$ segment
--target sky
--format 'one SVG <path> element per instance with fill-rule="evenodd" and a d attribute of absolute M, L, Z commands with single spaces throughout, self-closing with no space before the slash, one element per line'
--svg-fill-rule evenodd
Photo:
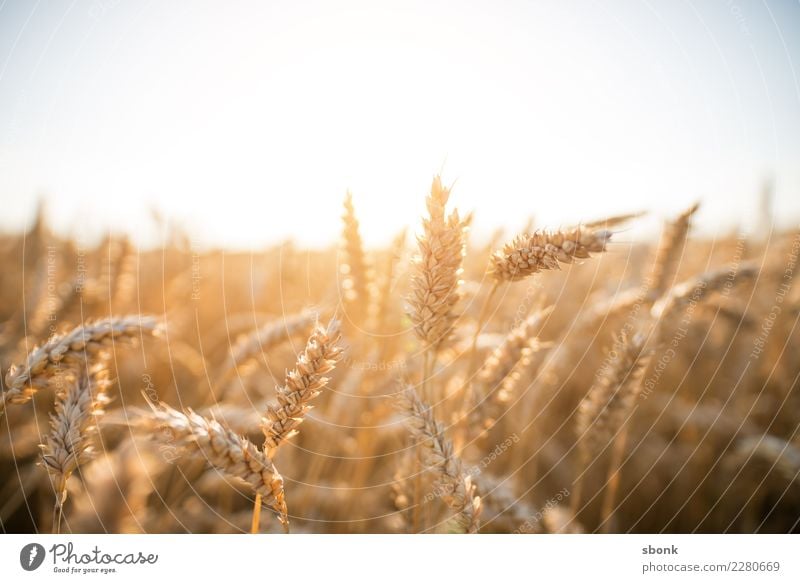
<path fill-rule="evenodd" d="M 185 228 L 199 244 L 249 248 L 292 238 L 312 246 L 336 241 L 343 197 L 350 188 L 368 244 L 386 243 L 401 227 L 418 224 L 432 176 L 437 173 L 454 186 L 451 201 L 463 212 L 474 210 L 476 237 L 503 226 L 512 232 L 533 215 L 537 225 L 553 227 L 627 211 L 648 210 L 650 216 L 631 237 L 654 232 L 660 221 L 700 199 L 704 205 L 696 223 L 709 234 L 756 227 L 759 193 L 767 180 L 774 182 L 774 213 L 781 227 L 800 223 L 800 1 L 714 1 L 396 1 L 129 2 L 120 0 L 30 1 L 0 0 L 0 230 L 11 231 L 29 224 L 41 199 L 54 229 L 83 239 L 121 231 L 148 245 L 159 242 L 154 212 Z"/>

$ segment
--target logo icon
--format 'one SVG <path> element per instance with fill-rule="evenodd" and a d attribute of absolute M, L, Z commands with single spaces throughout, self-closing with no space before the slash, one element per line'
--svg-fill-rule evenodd
<path fill-rule="evenodd" d="M 20 563 L 23 569 L 27 571 L 33 571 L 40 567 L 45 558 L 45 550 L 43 546 L 37 543 L 30 543 L 23 547 L 20 553 Z"/>

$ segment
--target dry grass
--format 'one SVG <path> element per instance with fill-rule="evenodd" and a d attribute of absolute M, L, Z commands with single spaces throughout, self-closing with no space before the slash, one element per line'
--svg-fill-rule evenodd
<path fill-rule="evenodd" d="M 367 248 L 361 238 L 357 203 L 346 197 L 341 240 L 323 249 L 303 249 L 290 242 L 249 253 L 196 252 L 187 233 L 168 229 L 165 248 L 141 251 L 125 238 L 111 236 L 89 249 L 51 233 L 42 215 L 28 233 L 0 236 L 0 256 L 6 267 L 0 293 L 0 367 L 3 373 L 0 428 L 0 524 L 5 532 L 284 532 L 290 520 L 292 533 L 433 532 L 800 532 L 800 434 L 799 291 L 794 284 L 800 241 L 798 232 L 774 232 L 769 239 L 735 233 L 709 241 L 691 229 L 702 226 L 696 205 L 671 218 L 660 235 L 633 241 L 625 228 L 639 213 L 584 220 L 577 227 L 521 234 L 503 248 L 501 229 L 488 241 L 467 239 L 469 221 L 451 207 L 456 198 L 437 176 L 431 186 L 416 242 L 400 232 L 386 248 Z M 259 513 L 262 500 L 272 512 Z"/>

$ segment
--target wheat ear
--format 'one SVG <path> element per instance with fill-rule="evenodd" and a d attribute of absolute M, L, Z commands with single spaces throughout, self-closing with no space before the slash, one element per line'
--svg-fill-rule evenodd
<path fill-rule="evenodd" d="M 461 461 L 454 453 L 452 444 L 444 435 L 444 428 L 434 417 L 430 407 L 420 400 L 413 388 L 408 387 L 400 393 L 399 406 L 407 416 L 407 424 L 413 436 L 417 438 L 422 447 L 423 462 L 435 471 L 443 492 L 442 498 L 446 504 L 456 512 L 456 521 L 462 532 L 475 533 L 479 530 L 479 518 L 481 510 L 481 499 L 476 494 L 476 489 L 469 474 L 464 471 Z"/>
<path fill-rule="evenodd" d="M 639 212 L 616 215 L 593 221 L 587 222 L 580 225 L 583 229 L 591 230 L 606 229 L 623 225 L 623 224 L 640 217 L 644 216 L 646 212 L 641 211 Z"/>
<path fill-rule="evenodd" d="M 457 210 L 446 216 L 445 209 L 451 190 L 442 186 L 440 177 L 436 176 L 433 181 L 430 194 L 426 201 L 429 217 L 423 220 L 423 233 L 418 238 L 418 252 L 412 265 L 411 293 L 408 299 L 410 310 L 408 314 L 418 337 L 426 347 L 436 351 L 450 339 L 457 316 L 455 307 L 460 298 L 460 278 L 465 247 L 465 224 L 459 217 Z"/>
<path fill-rule="evenodd" d="M 351 193 L 348 191 L 344 200 L 343 229 L 342 235 L 345 260 L 341 267 L 345 275 L 343 283 L 344 291 L 344 300 L 350 307 L 353 314 L 360 318 L 364 317 L 370 303 L 370 274 L 359 229 L 359 222 L 356 217 Z"/>
<path fill-rule="evenodd" d="M 687 307 L 703 300 L 712 293 L 717 292 L 725 293 L 735 285 L 754 279 L 760 273 L 756 264 L 749 263 L 739 265 L 733 264 L 723 268 L 701 274 L 671 288 L 651 309 L 651 314 L 655 320 L 653 336 L 658 340 L 663 333 L 664 326 L 670 322 Z"/>
<path fill-rule="evenodd" d="M 270 458 L 248 440 L 222 425 L 214 419 L 207 419 L 190 410 L 185 414 L 163 404 L 152 405 L 153 410 L 149 420 L 161 426 L 167 431 L 152 431 L 154 437 L 164 440 L 169 446 L 176 446 L 193 450 L 217 470 L 229 476 L 241 479 L 250 485 L 255 493 L 277 512 L 281 523 L 288 529 L 288 519 L 283 480 Z"/>
<path fill-rule="evenodd" d="M 106 369 L 101 369 L 93 374 L 84 374 L 57 395 L 55 406 L 55 413 L 50 416 L 51 432 L 41 447 L 43 464 L 53 478 L 56 494 L 56 515 L 53 532 L 59 533 L 63 508 L 67 495 L 66 485 L 69 478 L 78 467 L 93 457 L 94 453 L 91 436 L 97 431 L 96 417 L 102 414 L 108 401 L 106 390 L 110 384 Z"/>
<path fill-rule="evenodd" d="M 757 460 L 769 466 L 770 470 L 776 470 L 787 482 L 800 484 L 800 448 L 796 445 L 777 436 L 766 434 L 767 435 L 751 436 L 742 438 L 728 455 L 730 460 L 740 468 L 749 462 Z"/>
<path fill-rule="evenodd" d="M 231 349 L 229 361 L 217 378 L 216 385 L 223 385 L 231 376 L 238 366 L 254 358 L 259 354 L 263 354 L 282 343 L 302 333 L 306 333 L 316 322 L 317 316 L 310 311 L 291 315 L 268 322 L 263 326 L 239 339 Z"/>
<path fill-rule="evenodd" d="M 395 236 L 389 249 L 382 276 L 380 279 L 379 291 L 376 299 L 376 308 L 373 312 L 376 320 L 374 327 L 375 331 L 379 333 L 386 334 L 383 344 L 382 351 L 385 352 L 389 338 L 385 326 L 387 317 L 391 312 L 394 301 L 393 292 L 393 288 L 396 282 L 395 266 L 403 254 L 406 244 L 406 230 L 404 229 Z"/>
<path fill-rule="evenodd" d="M 530 383 L 534 378 L 544 356 L 551 347 L 552 343 L 543 343 L 535 337 L 531 337 L 526 341 L 514 366 L 504 378 L 496 383 L 487 386 L 487 393 L 481 402 L 472 412 L 472 430 L 479 429 L 490 429 L 507 410 L 515 394 L 521 394 L 520 386 L 526 382 Z"/>
<path fill-rule="evenodd" d="M 278 405 L 268 405 L 260 426 L 265 436 L 264 450 L 270 459 L 274 456 L 279 445 L 294 435 L 311 407 L 310 403 L 327 384 L 328 378 L 322 375 L 332 371 L 342 354 L 342 348 L 337 345 L 340 337 L 339 330 L 339 322 L 333 318 L 325 329 L 318 324 L 312 333 L 302 354 L 298 357 L 296 368 L 286 374 L 284 386 L 276 388 Z M 257 495 L 255 500 L 251 524 L 251 533 L 257 533 L 259 529 L 261 497 Z"/>
<path fill-rule="evenodd" d="M 514 327 L 502 342 L 487 359 L 479 372 L 480 381 L 491 391 L 499 385 L 508 375 L 519 361 L 528 342 L 538 330 L 543 322 L 553 310 L 552 306 L 543 310 L 539 310 Z"/>
<path fill-rule="evenodd" d="M 560 263 L 572 263 L 574 259 L 589 258 L 591 253 L 605 252 L 608 241 L 612 238 L 612 231 L 605 229 L 596 230 L 584 227 L 575 227 L 567 230 L 551 231 L 537 231 L 531 234 L 518 235 L 511 243 L 506 244 L 502 250 L 494 253 L 490 260 L 490 271 L 497 281 L 517 281 L 543 270 L 560 270 Z"/>
<path fill-rule="evenodd" d="M 115 342 L 133 342 L 146 335 L 156 335 L 160 330 L 155 318 L 137 315 L 104 319 L 82 325 L 65 334 L 55 336 L 29 354 L 24 365 L 12 367 L 5 376 L 5 390 L 0 401 L 0 415 L 8 403 L 22 404 L 28 401 L 38 389 L 47 386 L 49 380 L 64 369 L 73 370 L 87 359 L 107 357 Z"/>
<path fill-rule="evenodd" d="M 322 390 L 327 385 L 328 379 L 324 375 L 332 370 L 341 358 L 343 349 L 337 344 L 340 338 L 339 323 L 336 319 L 332 319 L 326 328 L 318 324 L 309 338 L 304 351 L 298 358 L 295 369 L 286 374 L 284 386 L 277 388 L 277 404 L 268 406 L 262 422 L 262 430 L 265 436 L 264 449 L 271 458 L 278 446 L 296 433 L 306 414 L 311 407 L 310 403 Z"/>
<path fill-rule="evenodd" d="M 669 287 L 671 281 L 674 277 L 685 246 L 691 223 L 691 218 L 699 208 L 699 203 L 695 203 L 672 221 L 668 222 L 665 229 L 655 255 L 652 272 L 649 278 L 649 293 L 651 298 L 659 298 Z"/>

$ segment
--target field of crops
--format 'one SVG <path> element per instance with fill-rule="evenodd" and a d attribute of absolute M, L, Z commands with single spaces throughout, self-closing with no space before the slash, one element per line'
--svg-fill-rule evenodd
<path fill-rule="evenodd" d="M 793 285 L 800 244 L 800 232 L 763 232 L 708 240 L 694 233 L 697 206 L 666 220 L 663 230 L 637 241 L 625 234 L 640 216 L 588 217 L 579 225 L 551 229 L 532 220 L 524 233 L 497 232 L 490 240 L 470 239 L 471 215 L 458 214 L 458 188 L 451 191 L 437 178 L 419 193 L 420 223 L 397 235 L 389 248 L 365 248 L 359 233 L 358 206 L 348 194 L 343 204 L 341 240 L 324 249 L 304 249 L 291 242 L 245 253 L 200 250 L 190 234 L 168 227 L 163 248 L 141 249 L 124 237 L 109 237 L 96 247 L 84 248 L 51 232 L 42 212 L 28 231 L 0 237 L 3 271 L 0 292 L 0 477 L 0 526 L 3 532 L 145 533 L 330 533 L 795 532 L 800 530 L 800 333 L 800 291 Z"/>

